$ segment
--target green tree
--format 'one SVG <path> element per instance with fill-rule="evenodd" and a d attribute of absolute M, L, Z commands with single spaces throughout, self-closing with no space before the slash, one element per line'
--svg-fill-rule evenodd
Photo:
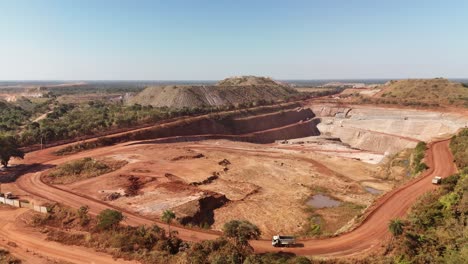
<path fill-rule="evenodd" d="M 391 220 L 388 226 L 389 230 L 392 234 L 392 235 L 396 237 L 401 235 L 403 233 L 403 229 L 404 223 L 399 219 L 395 219 Z"/>
<path fill-rule="evenodd" d="M 8 135 L 7 136 L 3 135 L 5 136 L 0 136 L 0 161 L 2 165 L 6 168 L 7 167 L 9 162 L 12 157 L 23 158 L 24 158 L 24 152 L 19 149 L 19 145 L 15 137 Z"/>
<path fill-rule="evenodd" d="M 97 223 L 98 228 L 104 230 L 108 230 L 117 227 L 119 224 L 124 218 L 123 214 L 121 212 L 114 210 L 110 209 L 106 209 L 102 211 L 101 211 L 99 215 L 97 216 L 98 224 Z"/>
<path fill-rule="evenodd" d="M 229 238 L 233 238 L 236 242 L 236 244 L 242 245 L 244 246 L 248 244 L 248 240 L 255 239 L 259 239 L 261 232 L 257 226 L 247 221 L 243 220 L 244 221 L 236 220 L 232 220 L 232 221 L 225 223 L 223 229 L 224 235 Z"/>
<path fill-rule="evenodd" d="M 171 236 L 170 224 L 172 221 L 176 216 L 174 212 L 170 210 L 165 210 L 162 215 L 161 218 L 161 220 L 168 224 L 169 237 L 170 236 Z"/>

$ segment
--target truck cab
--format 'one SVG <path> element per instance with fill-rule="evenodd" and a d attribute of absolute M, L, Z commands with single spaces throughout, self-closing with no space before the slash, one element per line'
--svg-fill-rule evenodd
<path fill-rule="evenodd" d="M 442 180 L 442 177 L 438 176 L 434 177 L 432 180 L 432 184 L 438 185 L 441 184 Z"/>

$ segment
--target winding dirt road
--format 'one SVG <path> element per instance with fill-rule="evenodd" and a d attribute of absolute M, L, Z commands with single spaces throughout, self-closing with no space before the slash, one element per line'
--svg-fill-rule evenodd
<path fill-rule="evenodd" d="M 390 220 L 399 217 L 403 217 L 418 198 L 423 194 L 437 187 L 431 184 L 431 178 L 436 175 L 446 177 L 456 172 L 456 168 L 453 162 L 453 157 L 449 149 L 449 140 L 441 140 L 429 144 L 429 148 L 426 154 L 426 162 L 430 168 L 423 175 L 388 193 L 382 197 L 368 210 L 364 220 L 361 225 L 352 231 L 333 238 L 319 239 L 311 239 L 300 241 L 304 246 L 293 248 L 273 248 L 270 240 L 259 240 L 250 242 L 256 252 L 266 252 L 279 251 L 290 252 L 300 255 L 341 256 L 350 256 L 363 253 L 377 248 L 390 237 L 387 226 Z M 101 201 L 88 197 L 79 195 L 42 182 L 40 175 L 46 167 L 39 166 L 56 165 L 91 154 L 89 152 L 81 153 L 65 157 L 58 157 L 51 154 L 55 148 L 29 153 L 24 161 L 30 164 L 34 163 L 42 165 L 36 166 L 36 171 L 30 171 L 17 180 L 18 187 L 30 194 L 61 203 L 76 208 L 85 205 L 89 205 L 91 214 L 97 214 L 104 209 L 114 207 Z M 172 228 L 179 233 L 180 238 L 189 241 L 197 241 L 214 239 L 221 234 L 204 230 L 196 230 L 178 226 Z M 166 225 L 155 219 L 145 217 L 123 210 L 126 217 L 126 223 L 130 225 L 148 225 L 157 224 L 166 229 Z M 94 154 L 111 149 L 119 148 L 120 145 L 90 151 Z"/>

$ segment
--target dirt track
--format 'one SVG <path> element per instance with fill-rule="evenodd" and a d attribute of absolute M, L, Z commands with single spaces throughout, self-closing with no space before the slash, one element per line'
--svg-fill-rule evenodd
<path fill-rule="evenodd" d="M 403 217 L 414 202 L 424 193 L 434 188 L 430 181 L 433 176 L 437 175 L 445 177 L 457 171 L 452 161 L 453 157 L 448 148 L 449 140 L 442 140 L 429 145 L 426 159 L 430 169 L 420 177 L 389 193 L 380 198 L 368 212 L 367 216 L 362 225 L 350 232 L 333 238 L 323 239 L 312 239 L 298 242 L 304 243 L 304 247 L 281 249 L 272 248 L 270 240 L 251 241 L 253 246 L 257 252 L 282 251 L 292 252 L 301 255 L 345 256 L 349 256 L 365 252 L 376 248 L 389 237 L 387 225 L 390 220 L 397 217 Z M 22 176 L 17 182 L 17 185 L 26 192 L 50 200 L 59 202 L 72 207 L 77 208 L 83 205 L 89 205 L 91 214 L 98 214 L 101 210 L 112 207 L 105 203 L 91 198 L 78 195 L 43 183 L 40 178 L 40 172 L 32 171 Z M 54 149 L 48 149 L 42 151 L 30 153 L 26 159 L 26 163 L 58 164 L 80 157 L 80 153 L 63 158 L 51 155 Z M 185 240 L 194 241 L 213 239 L 219 237 L 217 233 L 180 227 L 176 227 L 180 237 Z M 149 225 L 160 222 L 125 211 L 126 223 L 132 225 L 144 224 Z M 120 146 L 113 146 L 108 148 L 117 148 Z"/>

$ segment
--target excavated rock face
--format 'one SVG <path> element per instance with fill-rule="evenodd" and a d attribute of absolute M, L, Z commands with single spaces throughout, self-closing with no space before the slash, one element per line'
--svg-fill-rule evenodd
<path fill-rule="evenodd" d="M 177 207 L 173 209 L 178 217 L 177 218 L 178 222 L 184 225 L 190 224 L 195 225 L 207 225 L 211 226 L 214 222 L 214 210 L 219 208 L 226 204 L 229 200 L 225 195 L 217 193 L 211 192 L 205 194 L 202 198 L 184 204 Z"/>
<path fill-rule="evenodd" d="M 216 85 L 210 86 L 178 86 L 150 87 L 146 89 L 139 94 L 129 100 L 128 103 L 133 104 L 150 105 L 158 107 L 189 108 L 207 106 L 235 105 L 238 104 L 254 102 L 261 100 L 270 101 L 277 101 L 298 93 L 297 91 L 285 85 L 280 84 L 268 78 L 247 76 L 249 77 L 226 79 Z"/>
<path fill-rule="evenodd" d="M 455 133 L 459 128 L 464 127 L 468 124 L 468 117 L 452 113 L 447 113 L 409 109 L 402 109 L 375 107 L 362 107 L 358 106 L 346 107 L 335 105 L 329 105 L 325 104 L 309 106 L 312 110 L 322 121 L 317 127 L 322 134 L 329 136 L 340 138 L 343 142 L 348 144 L 355 148 L 373 151 L 379 153 L 395 153 L 401 151 L 402 149 L 415 147 L 418 141 L 428 141 L 436 137 Z"/>

